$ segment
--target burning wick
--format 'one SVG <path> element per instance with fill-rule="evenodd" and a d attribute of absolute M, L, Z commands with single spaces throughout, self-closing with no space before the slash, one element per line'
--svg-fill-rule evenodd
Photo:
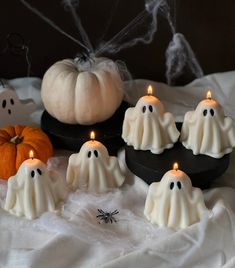
<path fill-rule="evenodd" d="M 178 167 L 179 168 L 177 161 L 175 164 L 174 162 L 173 169 L 173 170 L 178 171 Z"/>
<path fill-rule="evenodd" d="M 90 138 L 93 142 L 95 139 L 95 132 L 93 131 L 92 130 L 90 134 Z"/>
<path fill-rule="evenodd" d="M 207 99 L 211 100 L 212 96 L 212 94 L 210 90 L 207 92 Z"/>
<path fill-rule="evenodd" d="M 29 156 L 33 161 L 34 157 L 34 153 L 33 150 L 30 150 L 29 155 Z"/>
<path fill-rule="evenodd" d="M 150 96 L 152 95 L 153 91 L 152 87 L 153 86 L 149 85 L 147 91 L 147 95 Z"/>

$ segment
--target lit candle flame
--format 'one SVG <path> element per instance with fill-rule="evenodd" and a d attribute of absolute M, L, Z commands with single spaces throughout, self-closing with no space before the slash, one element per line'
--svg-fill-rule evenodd
<path fill-rule="evenodd" d="M 33 150 L 30 150 L 29 154 L 29 158 L 33 159 L 34 158 L 34 154 Z"/>
<path fill-rule="evenodd" d="M 91 131 L 90 135 L 90 139 L 93 140 L 95 139 L 95 132 L 93 131 Z"/>
<path fill-rule="evenodd" d="M 147 90 L 147 94 L 150 95 L 152 95 L 153 91 L 153 89 L 151 85 L 149 85 Z"/>
<path fill-rule="evenodd" d="M 179 167 L 178 163 L 176 163 L 178 162 L 174 163 L 173 168 L 173 170 L 177 171 Z"/>
<path fill-rule="evenodd" d="M 212 94 L 210 90 L 207 92 L 207 99 L 211 99 L 212 98 Z"/>

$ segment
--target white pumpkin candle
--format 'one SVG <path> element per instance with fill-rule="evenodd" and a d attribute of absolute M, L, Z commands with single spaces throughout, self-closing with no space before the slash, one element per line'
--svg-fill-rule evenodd
<path fill-rule="evenodd" d="M 152 95 L 152 88 L 153 87 L 149 86 L 148 91 L 148 95 L 141 97 L 137 103 L 135 107 L 127 109 L 124 120 L 123 124 L 122 137 L 128 145 L 132 145 L 136 150 L 149 150 L 153 153 L 158 154 L 162 153 L 164 149 L 173 147 L 173 144 L 177 141 L 179 136 L 179 132 L 176 127 L 172 114 L 164 111 L 164 107 L 158 98 Z"/>
<path fill-rule="evenodd" d="M 66 178 L 68 183 L 73 190 L 79 189 L 86 190 L 98 193 L 103 193 L 113 188 L 118 187 L 122 185 L 124 181 L 124 176 L 120 168 L 119 163 L 117 157 L 109 156 L 108 152 L 105 146 L 100 142 L 95 140 L 95 133 L 91 131 L 91 139 L 83 144 L 81 148 L 79 153 L 70 155 Z"/>
<path fill-rule="evenodd" d="M 216 100 L 212 99 L 211 91 L 208 91 L 207 98 L 201 101 L 197 106 L 195 111 L 190 111 L 185 114 L 183 125 L 182 127 L 180 140 L 185 147 L 192 150 L 194 155 L 203 154 L 216 158 L 222 158 L 225 154 L 230 153 L 235 145 L 235 127 L 234 123 L 232 119 L 224 115 L 223 109 L 219 103 Z"/>
<path fill-rule="evenodd" d="M 48 113 L 63 123 L 89 125 L 104 121 L 112 116 L 120 105 L 123 98 L 123 84 L 116 64 L 112 60 L 105 58 L 91 58 L 81 57 L 77 60 L 67 59 L 57 62 L 48 69 L 43 78 L 41 94 L 43 103 Z"/>
<path fill-rule="evenodd" d="M 165 173 L 160 182 L 152 183 L 149 187 L 144 210 L 144 214 L 151 223 L 156 224 L 160 227 L 170 227 L 175 229 L 184 228 L 194 223 L 198 222 L 201 218 L 203 214 L 207 209 L 204 203 L 204 200 L 202 192 L 199 188 L 192 187 L 191 181 L 189 177 L 182 171 L 178 169 L 178 165 L 179 164 L 175 163 L 173 169 Z"/>
<path fill-rule="evenodd" d="M 21 165 L 16 175 L 9 178 L 8 183 L 7 195 L 4 209 L 17 216 L 24 216 L 28 219 L 33 219 L 40 216 L 43 212 L 50 211 L 54 211 L 58 202 L 64 199 L 67 193 L 65 181 L 54 171 L 48 171 L 46 165 L 41 161 L 33 157 L 33 151 L 30 151 L 30 159 L 25 160 Z"/>

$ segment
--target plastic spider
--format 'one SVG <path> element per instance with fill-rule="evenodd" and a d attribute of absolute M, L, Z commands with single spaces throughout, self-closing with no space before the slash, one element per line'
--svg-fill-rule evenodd
<path fill-rule="evenodd" d="M 117 210 L 112 211 L 114 212 L 106 212 L 101 209 L 98 209 L 98 211 L 100 214 L 96 216 L 98 218 L 104 222 L 104 223 L 108 223 L 111 222 L 109 223 L 117 222 L 117 221 L 114 216 L 115 215 L 119 213 L 119 211 Z"/>

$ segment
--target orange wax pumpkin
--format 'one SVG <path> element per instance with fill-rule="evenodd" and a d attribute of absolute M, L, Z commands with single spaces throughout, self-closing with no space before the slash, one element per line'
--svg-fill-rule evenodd
<path fill-rule="evenodd" d="M 11 126 L 4 128 L 0 129 L 0 178 L 7 180 L 10 176 L 15 175 L 18 169 L 23 161 L 29 158 L 29 151 L 33 150 L 35 159 L 37 158 L 46 163 L 49 157 L 51 157 L 53 152 L 53 148 L 51 143 L 48 137 L 41 129 L 33 127 L 27 126 Z"/>

